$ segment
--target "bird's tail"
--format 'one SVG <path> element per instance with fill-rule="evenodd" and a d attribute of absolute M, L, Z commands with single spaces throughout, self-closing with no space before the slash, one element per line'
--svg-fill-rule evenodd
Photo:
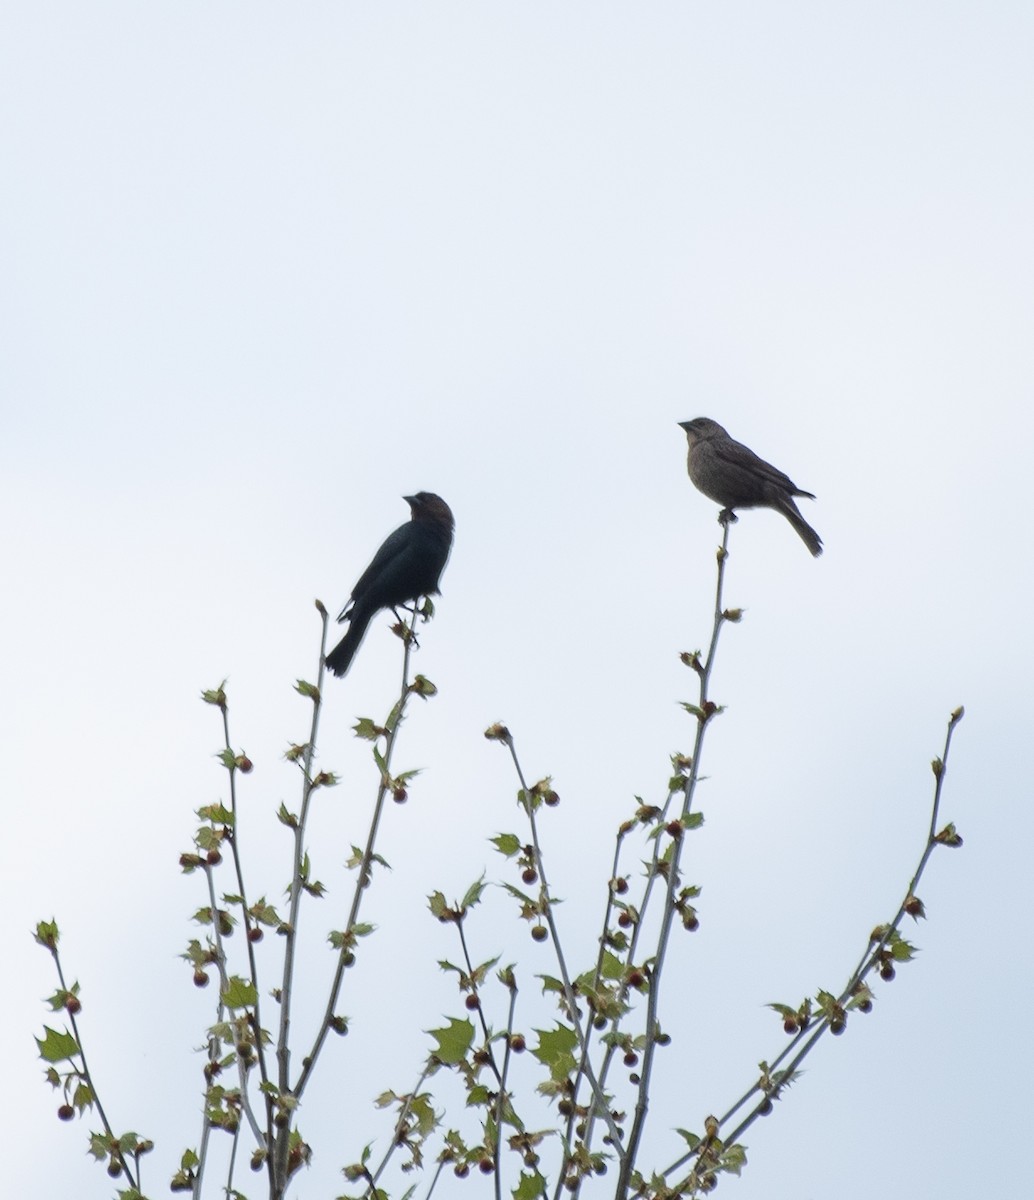
<path fill-rule="evenodd" d="M 326 666 L 336 676 L 341 677 L 347 672 L 356 653 L 364 637 L 375 610 L 369 611 L 363 608 L 355 607 L 348 615 L 349 626 L 347 632 L 338 644 L 326 657 Z"/>
<path fill-rule="evenodd" d="M 789 497 L 783 497 L 779 506 L 780 509 L 808 548 L 811 554 L 816 557 L 822 554 L 823 548 L 822 540 L 815 530 L 806 522 L 793 499 Z M 798 493 L 804 495 L 808 493 Z"/>

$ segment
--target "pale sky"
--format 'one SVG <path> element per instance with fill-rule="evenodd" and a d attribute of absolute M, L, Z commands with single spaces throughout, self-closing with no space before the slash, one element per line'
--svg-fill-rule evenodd
<path fill-rule="evenodd" d="M 746 512 L 734 530 L 726 598 L 747 616 L 724 633 L 713 693 L 728 709 L 711 731 L 686 879 L 702 885 L 700 932 L 674 942 L 661 1017 L 674 1038 L 659 1070 L 647 1167 L 678 1156 L 673 1133 L 729 1106 L 785 1044 L 767 1004 L 841 987 L 874 924 L 893 915 L 922 846 L 947 714 L 964 703 L 943 805 L 966 847 L 934 856 L 921 892 L 930 919 L 905 932 L 922 950 L 840 1039 L 826 1039 L 775 1114 L 748 1132 L 748 1171 L 718 1192 L 740 1200 L 1017 1197 L 1027 1189 L 1032 1054 L 1027 762 L 1032 728 L 1029 505 L 1034 241 L 1034 11 L 1025 3 L 301 3 L 52 3 L 9 4 L 0 15 L 0 451 L 6 585 L 0 650 L 6 971 L 0 1027 L 10 1097 L 11 1196 L 109 1196 L 109 1179 L 85 1157 L 87 1122 L 60 1125 L 33 1046 L 55 979 L 29 933 L 38 919 L 57 916 L 70 975 L 82 983 L 86 1045 L 113 1122 L 156 1139 L 146 1189 L 157 1196 L 199 1128 L 201 1037 L 214 1001 L 179 960 L 205 892 L 177 870 L 199 806 L 225 796 L 217 715 L 197 695 L 228 676 L 233 736 L 257 764 L 244 787 L 254 892 L 278 898 L 288 873 L 288 841 L 272 815 L 298 788 L 280 753 L 308 727 L 293 681 L 316 674 L 316 596 L 336 612 L 382 538 L 406 518 L 405 493 L 437 490 L 456 513 L 456 545 L 415 664 L 441 691 L 409 721 L 398 764 L 423 768 L 408 805 L 390 810 L 380 849 L 395 869 L 370 891 L 363 915 L 380 927 L 343 1000 L 354 1034 L 331 1047 L 302 1124 L 317 1157 L 291 1195 L 320 1200 L 348 1190 L 337 1170 L 391 1130 L 371 1098 L 414 1082 L 433 1027 L 462 1004 L 436 963 L 460 951 L 425 909 L 429 891 L 458 895 L 480 874 L 515 881 L 486 839 L 520 826 L 507 758 L 481 731 L 505 719 L 532 778 L 551 773 L 563 801 L 544 826 L 559 919 L 580 966 L 591 958 L 615 829 L 641 797 L 662 797 L 672 751 L 690 749 L 693 679 L 677 658 L 709 637 L 717 509 L 688 483 L 680 419 L 710 415 L 818 497 L 801 505 L 827 546 L 815 561 L 777 514 Z M 384 717 L 397 687 L 398 649 L 380 617 L 346 680 L 329 682 L 321 762 L 345 778 L 319 815 L 309 848 L 332 897 L 308 911 L 306 975 L 315 1007 L 349 880 L 339 865 L 362 833 L 377 777 L 350 729 L 357 716 Z M 500 895 L 472 925 L 480 957 L 520 963 L 527 1030 L 550 1022 L 533 976 L 554 968 Z"/>

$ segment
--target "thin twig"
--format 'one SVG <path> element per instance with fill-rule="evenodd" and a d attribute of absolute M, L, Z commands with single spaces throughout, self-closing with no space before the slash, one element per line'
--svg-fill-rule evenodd
<path fill-rule="evenodd" d="M 674 900 L 679 881 L 679 866 L 684 839 L 684 829 L 671 841 L 671 852 L 666 863 L 667 883 L 647 1001 L 646 1030 L 635 1111 L 627 1148 L 622 1160 L 616 1196 L 622 1198 L 627 1195 L 647 1115 L 650 1085 L 659 1029 L 657 1018 L 661 979 L 675 911 Z M 717 577 L 712 635 L 704 664 L 698 665 L 699 699 L 694 744 L 681 815 L 683 820 L 690 814 L 699 777 L 700 759 L 707 727 L 716 708 L 710 700 L 708 692 L 720 631 L 728 617 L 723 608 L 723 583 L 728 554 L 730 522 L 722 519 L 723 537 L 717 556 Z"/>
<path fill-rule="evenodd" d="M 903 900 L 892 922 L 883 929 L 881 937 L 875 941 L 871 939 L 857 966 L 839 995 L 837 1003 L 842 1005 L 849 1001 L 855 991 L 881 960 L 881 953 L 900 926 L 934 849 L 940 842 L 937 829 L 942 791 L 954 730 L 964 712 L 959 707 L 950 716 L 941 758 L 935 764 L 935 783 L 929 830 L 925 844 Z M 816 1026 L 801 1030 L 767 1069 L 770 1078 L 778 1071 L 784 1083 L 792 1079 L 799 1066 L 830 1027 L 829 1017 L 821 1016 Z M 742 1135 L 768 1108 L 766 1102 L 778 1096 L 781 1085 L 777 1084 L 750 1113 L 722 1139 L 726 1146 L 736 1143 Z M 730 1121 L 737 1111 L 764 1089 L 756 1083 L 740 1098 L 718 1122 L 719 1129 Z M 699 1160 L 700 1151 L 692 1151 L 682 1156 L 663 1171 L 665 1178 L 694 1159 Z M 692 1171 L 673 1186 L 676 1194 L 690 1184 Z"/>

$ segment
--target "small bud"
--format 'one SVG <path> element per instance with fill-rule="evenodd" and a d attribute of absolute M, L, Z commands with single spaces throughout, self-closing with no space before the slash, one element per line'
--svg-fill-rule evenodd
<path fill-rule="evenodd" d="M 618 895 L 623 895 L 627 893 L 629 885 L 626 877 L 618 877 L 611 880 L 611 888 L 614 893 Z"/>
<path fill-rule="evenodd" d="M 468 1010 L 475 1011 L 480 1008 L 480 1002 L 478 996 L 474 993 L 469 993 L 465 999 L 465 1005 Z"/>
<path fill-rule="evenodd" d="M 340 1036 L 345 1036 L 349 1032 L 347 1020 L 343 1017 L 336 1015 L 329 1020 L 329 1028 L 334 1032 Z"/>
<path fill-rule="evenodd" d="M 396 786 L 392 793 L 394 802 L 401 804 L 401 803 L 405 803 L 408 798 L 408 793 L 405 787 L 401 786 Z"/>
<path fill-rule="evenodd" d="M 218 848 L 214 847 L 206 852 L 206 862 L 210 865 L 218 865 L 222 860 L 222 855 Z"/>
<path fill-rule="evenodd" d="M 770 1097 L 766 1096 L 758 1106 L 757 1111 L 760 1116 L 768 1116 L 773 1110 L 773 1103 Z"/>
<path fill-rule="evenodd" d="M 525 1037 L 521 1034 L 515 1034 L 510 1037 L 509 1043 L 511 1050 L 515 1053 L 522 1053 L 526 1048 L 526 1042 Z"/>
<path fill-rule="evenodd" d="M 253 762 L 247 755 L 243 753 L 236 758 L 235 763 L 236 767 L 244 774 L 250 773 L 253 769 Z"/>
<path fill-rule="evenodd" d="M 510 732 L 504 724 L 496 723 L 487 728 L 484 735 L 488 740 L 498 740 L 507 745 L 512 744 L 512 738 Z"/>
<path fill-rule="evenodd" d="M 69 994 L 65 1000 L 64 1006 L 70 1015 L 78 1015 L 81 1011 L 82 1005 L 78 997 L 73 994 Z"/>

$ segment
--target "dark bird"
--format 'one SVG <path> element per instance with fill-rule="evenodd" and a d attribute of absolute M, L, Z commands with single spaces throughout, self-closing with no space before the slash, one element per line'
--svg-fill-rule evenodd
<path fill-rule="evenodd" d="M 705 416 L 678 423 L 686 433 L 689 445 L 687 463 L 689 476 L 697 489 L 723 507 L 723 515 L 738 508 L 769 507 L 783 514 L 815 557 L 822 553 L 822 541 L 818 534 L 804 519 L 793 497 L 815 498 L 813 494 L 802 490 L 785 474 L 758 456 L 746 446 L 730 437 L 721 425 Z"/>
<path fill-rule="evenodd" d="M 348 632 L 326 658 L 327 667 L 337 676 L 343 676 L 347 671 L 373 617 L 381 609 L 392 608 L 426 595 L 437 594 L 440 577 L 448 558 L 453 538 L 454 520 L 449 506 L 436 494 L 421 492 L 404 498 L 411 508 L 411 520 L 393 531 L 383 543 L 353 589 L 349 600 L 337 618 L 338 623 L 349 620 Z"/>

